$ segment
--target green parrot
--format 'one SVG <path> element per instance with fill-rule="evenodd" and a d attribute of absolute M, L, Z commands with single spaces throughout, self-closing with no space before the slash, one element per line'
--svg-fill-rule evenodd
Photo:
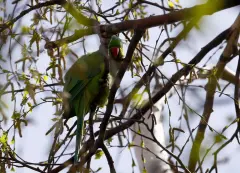
<path fill-rule="evenodd" d="M 83 56 L 76 61 L 67 72 L 65 76 L 64 92 L 69 93 L 68 104 L 63 115 L 63 119 L 68 119 L 74 116 L 77 116 L 76 146 L 75 149 L 74 163 L 78 163 L 78 154 L 82 138 L 84 122 L 84 116 L 90 111 L 90 107 L 93 103 L 98 106 L 102 107 L 106 105 L 109 92 L 111 86 L 111 82 L 116 76 L 118 68 L 121 63 L 123 59 L 123 48 L 121 40 L 117 36 L 113 35 L 110 40 L 108 45 L 109 67 L 109 74 L 107 74 L 107 80 L 105 80 L 105 84 L 101 87 L 104 76 L 106 68 L 105 58 L 102 49 L 102 45 L 97 51 Z"/>

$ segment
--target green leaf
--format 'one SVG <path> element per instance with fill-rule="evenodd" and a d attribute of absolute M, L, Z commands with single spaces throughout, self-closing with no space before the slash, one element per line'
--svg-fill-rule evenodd
<path fill-rule="evenodd" d="M 176 59 L 176 63 L 181 63 L 181 60 L 180 59 Z"/>
<path fill-rule="evenodd" d="M 99 172 L 102 168 L 103 167 L 99 167 L 96 172 Z"/>
<path fill-rule="evenodd" d="M 147 171 L 145 167 L 142 172 L 143 173 L 147 173 Z"/>
<path fill-rule="evenodd" d="M 170 1 L 168 1 L 168 6 L 173 9 L 174 7 L 174 3 Z"/>
<path fill-rule="evenodd" d="M 15 139 L 13 137 L 12 140 L 11 139 L 10 143 L 12 146 L 15 142 Z"/>
<path fill-rule="evenodd" d="M 44 74 L 43 79 L 45 82 L 48 80 L 48 76 L 46 75 L 45 76 Z"/>
<path fill-rule="evenodd" d="M 108 138 L 107 141 L 108 144 L 110 145 L 110 144 L 113 140 L 113 138 Z"/>
<path fill-rule="evenodd" d="M 132 167 L 135 167 L 136 165 L 134 159 L 132 159 Z"/>
<path fill-rule="evenodd" d="M 53 118 L 50 120 L 54 121 L 54 122 L 59 120 L 59 118 Z"/>
<path fill-rule="evenodd" d="M 29 45 L 31 49 L 33 43 L 36 42 L 37 52 L 37 56 L 39 56 L 39 42 L 41 41 L 41 37 L 36 30 L 34 30 L 33 35 L 30 41 L 30 45 Z"/>
<path fill-rule="evenodd" d="M 119 10 L 117 9 L 116 13 L 114 14 L 116 15 L 120 14 Z"/>
<path fill-rule="evenodd" d="M 10 117 L 14 120 L 19 119 L 21 115 L 19 112 L 14 112 L 12 116 Z"/>
<path fill-rule="evenodd" d="M 4 146 L 5 145 L 7 144 L 8 136 L 7 138 L 7 133 L 4 132 L 2 136 L 0 138 L 0 144 L 1 142 Z"/>
<path fill-rule="evenodd" d="M 160 66 L 164 65 L 164 60 L 162 56 L 161 56 L 155 60 L 154 65 L 156 66 Z"/>
<path fill-rule="evenodd" d="M 95 159 L 98 160 L 103 156 L 104 152 L 101 150 L 97 150 L 95 154 Z"/>
<path fill-rule="evenodd" d="M 216 143 L 220 143 L 224 140 L 228 140 L 227 139 L 224 135 L 220 134 L 217 134 L 215 137 L 215 141 Z"/>
<path fill-rule="evenodd" d="M 132 143 L 129 143 L 128 147 L 129 149 L 134 146 L 134 145 L 133 141 Z"/>
<path fill-rule="evenodd" d="M 21 104 L 21 106 L 25 105 L 26 104 L 28 100 L 27 96 L 23 97 Z"/>
<path fill-rule="evenodd" d="M 143 148 L 145 148 L 145 145 L 143 140 L 142 139 L 140 146 Z"/>
<path fill-rule="evenodd" d="M 2 69 L 2 72 L 5 73 L 11 73 L 11 72 L 5 69 Z"/>
<path fill-rule="evenodd" d="M 141 104 L 143 100 L 143 94 L 135 94 L 132 98 L 133 106 L 136 107 L 141 106 Z"/>
<path fill-rule="evenodd" d="M 2 57 L 2 56 L 0 53 L 0 61 L 5 62 L 7 61 Z"/>
<path fill-rule="evenodd" d="M 216 82 L 218 90 L 221 91 L 221 88 L 219 83 L 217 79 L 216 78 Z"/>
<path fill-rule="evenodd" d="M 25 34 L 30 32 L 31 28 L 27 26 L 22 26 L 21 30 L 23 34 L 24 33 Z"/>
<path fill-rule="evenodd" d="M 13 166 L 12 165 L 11 172 L 15 172 L 15 170 Z"/>
<path fill-rule="evenodd" d="M 139 128 L 137 132 L 139 134 L 141 134 L 141 129 Z"/>
<path fill-rule="evenodd" d="M 177 130 L 175 131 L 181 131 L 179 132 L 185 133 L 185 131 L 179 128 L 173 128 L 173 131 Z"/>

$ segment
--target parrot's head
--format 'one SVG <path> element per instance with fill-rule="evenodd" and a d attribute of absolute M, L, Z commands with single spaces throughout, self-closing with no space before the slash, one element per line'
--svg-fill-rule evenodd
<path fill-rule="evenodd" d="M 110 56 L 116 60 L 116 61 L 120 61 L 123 60 L 123 47 L 121 39 L 115 35 L 114 34 L 111 38 L 110 43 L 109 41 L 108 49 Z"/>

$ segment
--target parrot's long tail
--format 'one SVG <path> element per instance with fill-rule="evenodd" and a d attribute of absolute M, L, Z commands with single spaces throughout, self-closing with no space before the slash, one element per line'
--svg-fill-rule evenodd
<path fill-rule="evenodd" d="M 83 131 L 83 116 L 78 116 L 77 119 L 77 124 L 76 139 L 75 154 L 74 159 L 74 163 L 77 164 L 78 160 L 78 154 L 81 143 Z"/>
<path fill-rule="evenodd" d="M 87 101 L 84 96 L 84 93 L 82 98 L 81 96 L 76 102 L 77 104 L 73 106 L 75 106 L 75 110 L 77 117 L 77 122 L 76 139 L 75 154 L 74 159 L 74 164 L 77 164 L 78 163 L 79 155 L 79 149 L 81 145 L 81 142 L 83 134 L 84 117 L 86 113 L 86 105 Z"/>

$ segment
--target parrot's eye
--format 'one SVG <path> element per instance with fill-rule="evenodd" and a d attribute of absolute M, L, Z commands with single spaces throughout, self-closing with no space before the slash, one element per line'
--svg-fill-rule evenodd
<path fill-rule="evenodd" d="M 119 48 L 117 47 L 112 47 L 111 49 L 111 53 L 113 57 L 117 57 L 119 53 Z"/>

